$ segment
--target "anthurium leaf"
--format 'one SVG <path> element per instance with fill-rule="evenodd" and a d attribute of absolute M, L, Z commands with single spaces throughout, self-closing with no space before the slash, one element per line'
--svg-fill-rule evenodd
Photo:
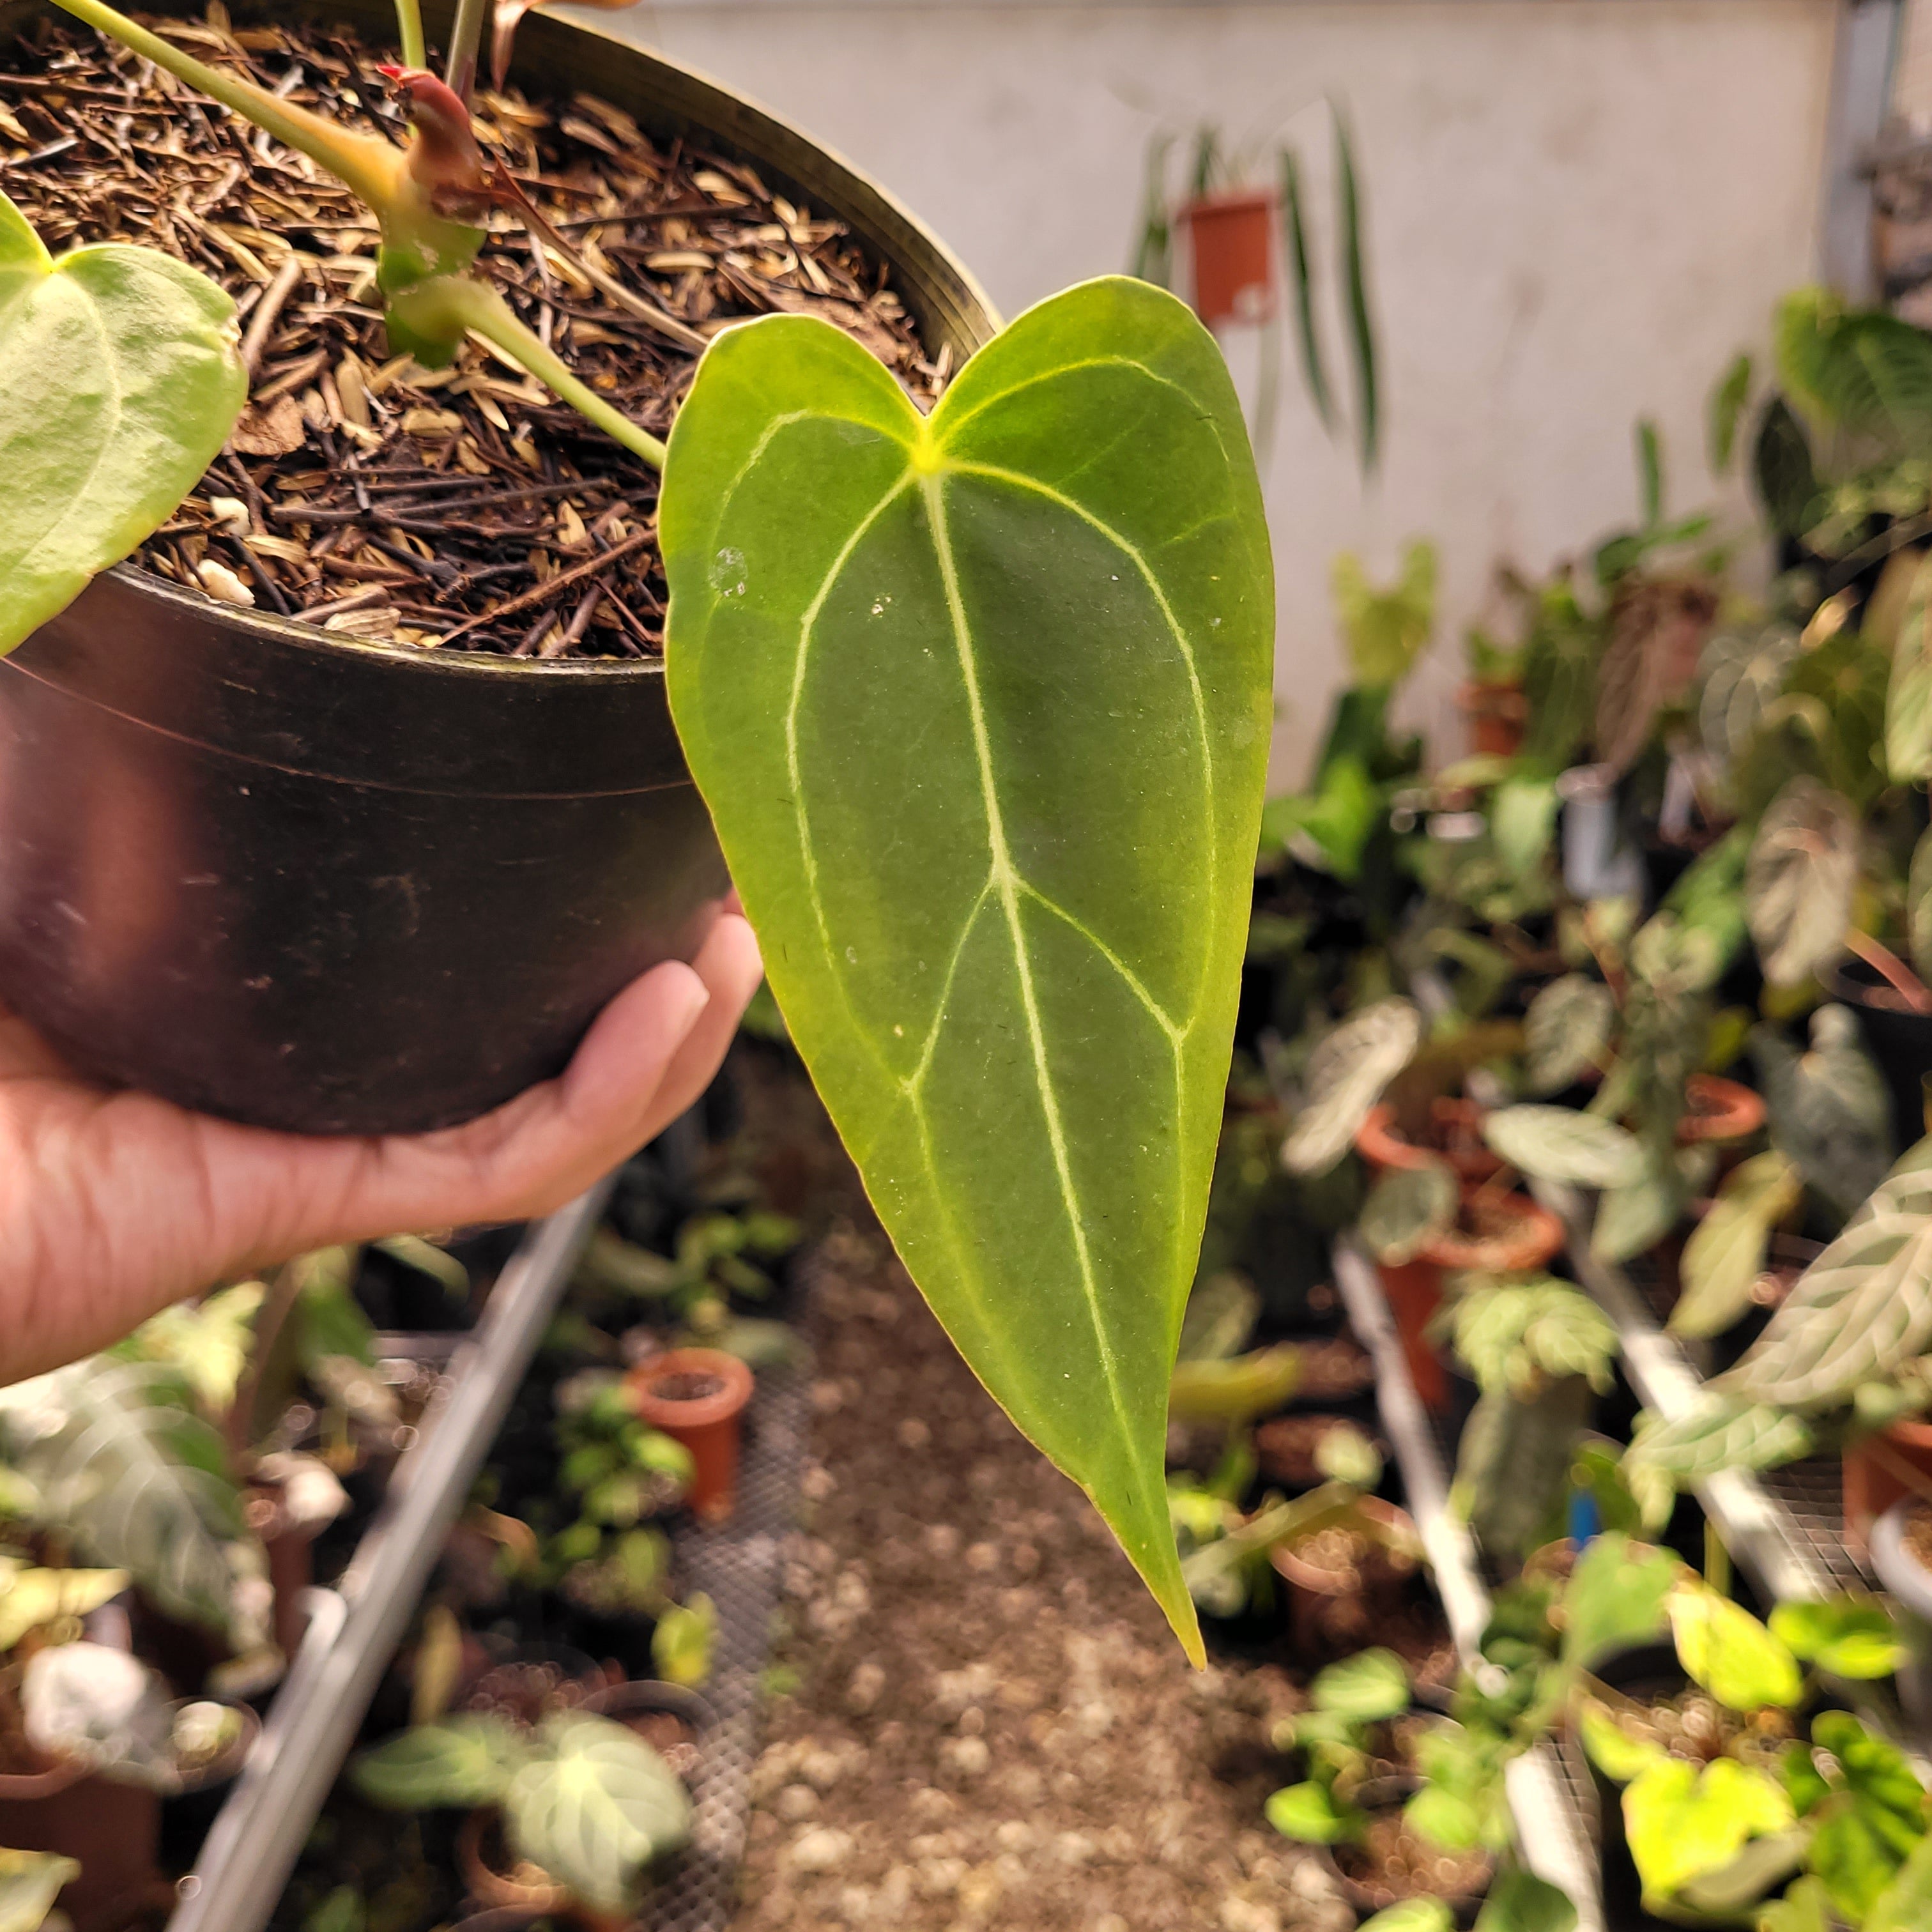
<path fill-rule="evenodd" d="M 1610 1650 L 1656 1638 L 1666 1626 L 1666 1600 L 1683 1566 L 1674 1553 L 1633 1542 L 1628 1537 L 1610 1532 L 1593 1539 L 1578 1558 L 1563 1600 L 1562 1660 L 1569 1666 L 1586 1669 Z"/>
<path fill-rule="evenodd" d="M 0 1850 L 0 1932 L 39 1932 L 62 1889 L 81 1874 L 80 1864 L 70 1858 L 46 1852 Z"/>
<path fill-rule="evenodd" d="M 1777 987 L 1798 986 L 1838 955 L 1850 917 L 1858 868 L 1858 820 L 1853 806 L 1814 778 L 1803 775 L 1789 782 L 1763 814 L 1747 862 L 1745 890 L 1750 926 L 1767 980 Z"/>
<path fill-rule="evenodd" d="M 1783 1831 L 1793 1822 L 1789 1798 L 1776 1781 L 1763 1772 L 1725 1757 L 1700 1768 L 1682 1760 L 1666 1758 L 1646 1768 L 1625 1788 L 1623 1806 L 1628 1840 L 1647 1897 L 1666 1898 L 1694 1880 L 1722 1870 L 1752 1838 Z"/>
<path fill-rule="evenodd" d="M 1567 1108 L 1526 1103 L 1495 1111 L 1485 1118 L 1483 1131 L 1491 1148 L 1510 1165 L 1536 1178 L 1599 1188 L 1614 1188 L 1636 1178 L 1640 1169 L 1642 1152 L 1635 1137 L 1615 1123 Z"/>
<path fill-rule="evenodd" d="M 1282 1164 L 1292 1172 L 1308 1175 L 1325 1172 L 1340 1160 L 1385 1088 L 1412 1058 L 1421 1038 L 1422 1024 L 1419 1011 L 1406 999 L 1393 998 L 1376 1002 L 1342 1021 L 1322 1039 L 1310 1056 L 1304 1083 L 1305 1099 L 1282 1151 Z"/>
<path fill-rule="evenodd" d="M 1932 626 L 1928 622 L 1928 592 L 1932 590 L 1932 575 L 1922 562 L 1915 576 L 1894 650 L 1886 706 L 1885 745 L 1886 766 L 1894 783 L 1907 783 L 1932 777 Z"/>
<path fill-rule="evenodd" d="M 1267 1799 L 1264 1811 L 1269 1823 L 1283 1836 L 1303 1843 L 1334 1844 L 1347 1834 L 1352 1820 L 1348 1814 L 1337 1808 L 1327 1787 L 1311 1780 L 1277 1790 Z"/>
<path fill-rule="evenodd" d="M 1432 1158 L 1412 1168 L 1388 1168 L 1378 1174 L 1364 1204 L 1359 1226 L 1363 1240 L 1379 1261 L 1396 1265 L 1412 1259 L 1427 1240 L 1449 1226 L 1456 1216 L 1459 1190 L 1455 1174 L 1445 1162 Z"/>
<path fill-rule="evenodd" d="M 1666 1324 L 1673 1334 L 1695 1337 L 1720 1334 L 1732 1326 L 1749 1309 L 1753 1288 L 1762 1271 L 1772 1230 L 1796 1204 L 1802 1190 L 1798 1175 L 1784 1154 L 1774 1149 L 1746 1160 L 1726 1176 L 1712 1205 L 1685 1244 L 1682 1264 L 1682 1292 Z"/>
<path fill-rule="evenodd" d="M 1666 1602 L 1679 1661 L 1694 1680 L 1722 1704 L 1745 1714 L 1766 1707 L 1787 1707 L 1796 1703 L 1802 1691 L 1803 1673 L 1789 1647 L 1750 1612 L 1687 1572 L 1682 1575 Z"/>
<path fill-rule="evenodd" d="M 235 340 L 233 302 L 199 272 L 152 249 L 116 243 L 50 256 L 14 203 L 0 195 L 0 472 L 6 475 L 8 514 L 0 532 L 0 652 L 10 650 L 76 596 L 93 576 L 126 556 L 172 514 L 226 441 L 246 398 L 247 378 Z"/>
<path fill-rule="evenodd" d="M 1531 1090 L 1542 1095 L 1559 1091 L 1601 1064 L 1608 1052 L 1616 1014 L 1615 1001 L 1608 986 L 1580 973 L 1562 976 L 1540 990 L 1531 1001 L 1525 1014 L 1526 1069 Z"/>
<path fill-rule="evenodd" d="M 536 1864 L 588 1905 L 614 1913 L 634 1909 L 638 1876 L 654 1859 L 683 1845 L 690 1836 L 691 1804 L 683 1786 L 655 1750 L 625 1726 L 604 1718 L 566 1712 L 546 1720 L 541 1738 L 546 1748 L 518 1771 L 502 1801 L 507 1839 L 514 1855 Z"/>
<path fill-rule="evenodd" d="M 1324 1669 L 1314 1678 L 1309 1693 L 1316 1710 L 1338 1713 L 1362 1722 L 1392 1718 L 1407 1708 L 1410 1700 L 1410 1681 L 1407 1669 L 1396 1654 L 1385 1648 L 1370 1648 Z"/>
<path fill-rule="evenodd" d="M 1864 1921 L 1863 1932 L 1919 1932 L 1932 1922 L 1932 1837 L 1922 1838 L 1892 1880 L 1875 1900 Z M 1793 1932 L 1808 1932 L 1808 1928 L 1793 1928 Z"/>
<path fill-rule="evenodd" d="M 1250 903 L 1271 712 L 1272 572 L 1258 487 L 1236 394 L 1214 340 L 1173 296 L 1124 277 L 1087 283 L 1031 309 L 968 362 L 929 418 L 920 418 L 887 371 L 838 328 L 808 316 L 768 316 L 716 338 L 678 415 L 664 481 L 662 535 L 671 595 L 666 660 L 671 706 L 793 1036 L 902 1257 L 967 1360 L 1017 1424 L 1094 1499 L 1197 1660 L 1202 1652 L 1164 1502 L 1163 1449 L 1168 1380 L 1200 1241 L 1219 1129 Z"/>
<path fill-rule="evenodd" d="M 1846 1596 L 1819 1601 L 1787 1601 L 1777 1605 L 1768 1620 L 1771 1630 L 1800 1659 L 1840 1678 L 1873 1681 L 1893 1675 L 1909 1654 L 1895 1620 L 1876 1599 Z"/>
<path fill-rule="evenodd" d="M 1361 1922 L 1357 1932 L 1454 1932 L 1455 1918 L 1449 1907 L 1438 1898 L 1416 1898 L 1403 1900 Z"/>
<path fill-rule="evenodd" d="M 1887 1378 L 1932 1341 L 1932 1196 L 1923 1171 L 1895 1174 L 1874 1192 L 1842 1233 L 1808 1268 L 1758 1340 L 1732 1370 L 1712 1381 L 1712 1388 L 1751 1402 L 1811 1412 L 1836 1407 L 1849 1400 L 1860 1384 Z"/>
<path fill-rule="evenodd" d="M 1558 1886 L 1519 1867 L 1498 1873 L 1477 1918 L 1474 1932 L 1574 1932 L 1578 1922 L 1577 1906 Z"/>
<path fill-rule="evenodd" d="M 358 1756 L 351 1762 L 350 1780 L 362 1797 L 387 1808 L 410 1811 L 434 1808 L 469 1808 L 494 1803 L 502 1797 L 530 1751 L 522 1735 L 508 1720 L 491 1714 L 464 1712 L 442 1722 L 415 1726 Z"/>

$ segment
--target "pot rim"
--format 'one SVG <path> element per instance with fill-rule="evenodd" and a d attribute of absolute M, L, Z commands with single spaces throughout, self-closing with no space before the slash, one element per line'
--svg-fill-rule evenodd
<path fill-rule="evenodd" d="M 1270 1564 L 1292 1586 L 1316 1594 L 1334 1596 L 1343 1594 L 1346 1587 L 1340 1573 L 1304 1562 L 1292 1544 L 1282 1543 L 1269 1549 Z M 1410 1513 L 1378 1496 L 1364 1495 L 1358 1499 L 1358 1508 L 1390 1531 L 1404 1531 L 1419 1543 L 1419 1533 Z"/>
<path fill-rule="evenodd" d="M 1874 1522 L 1868 1542 L 1872 1566 L 1883 1587 L 1922 1621 L 1932 1622 L 1932 1569 L 1913 1555 L 1904 1540 L 1906 1514 L 1924 1499 L 1909 1495 L 1889 1507 Z"/>
<path fill-rule="evenodd" d="M 1445 1269 L 1514 1271 L 1540 1266 L 1562 1250 L 1568 1234 L 1561 1219 L 1526 1192 L 1512 1190 L 1486 1197 L 1486 1206 L 1509 1204 L 1512 1212 L 1504 1232 L 1493 1235 L 1464 1234 L 1454 1227 L 1424 1241 L 1418 1251 L 1418 1258 Z"/>
<path fill-rule="evenodd" d="M 755 1384 L 752 1370 L 739 1358 L 719 1350 L 702 1348 L 676 1348 L 652 1358 L 628 1371 L 625 1381 L 634 1407 L 641 1420 L 657 1426 L 702 1427 L 725 1423 L 737 1415 L 749 1401 Z M 676 1399 L 657 1395 L 652 1384 L 664 1376 L 682 1373 L 708 1375 L 721 1378 L 724 1386 L 710 1394 L 692 1399 Z"/>
<path fill-rule="evenodd" d="M 622 1723 L 626 1717 L 646 1712 L 661 1712 L 688 1724 L 700 1738 L 715 1728 L 718 1720 L 714 1706 L 696 1691 L 658 1679 L 628 1679 L 591 1694 L 579 1708 L 589 1713 Z"/>
<path fill-rule="evenodd" d="M 1741 1139 L 1756 1132 L 1764 1123 L 1766 1111 L 1763 1099 L 1754 1090 L 1722 1076 L 1700 1072 L 1692 1074 L 1687 1082 L 1687 1102 L 1697 1096 L 1711 1104 L 1709 1112 L 1686 1112 L 1678 1123 L 1676 1136 L 1680 1142 Z"/>
<path fill-rule="evenodd" d="M 1272 190 L 1264 188 L 1229 189 L 1190 199 L 1177 210 L 1178 218 L 1191 222 L 1202 216 L 1246 212 L 1256 208 L 1271 209 L 1274 199 Z"/>
<path fill-rule="evenodd" d="M 500 1816 L 494 1807 L 472 1809 L 458 1829 L 455 1845 L 458 1869 L 472 1896 L 491 1907 L 525 1910 L 539 1916 L 568 1911 L 574 1901 L 569 1889 L 553 1881 L 547 1886 L 526 1885 L 494 1868 L 483 1854 L 483 1834 Z"/>
<path fill-rule="evenodd" d="M 1331 1846 L 1322 1846 L 1317 1849 L 1343 1893 L 1358 1912 L 1371 1913 L 1385 1910 L 1412 1897 L 1440 1897 L 1452 1907 L 1469 1905 L 1484 1896 L 1494 1877 L 1497 1857 L 1493 1852 L 1480 1852 L 1484 1863 L 1481 1877 L 1471 1889 L 1447 1894 L 1399 1893 L 1386 1886 L 1372 1887 L 1350 1877 L 1342 1868 Z"/>

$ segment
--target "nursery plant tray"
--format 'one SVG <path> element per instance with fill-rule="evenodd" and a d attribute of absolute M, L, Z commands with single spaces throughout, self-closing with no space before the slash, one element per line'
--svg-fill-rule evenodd
<path fill-rule="evenodd" d="M 311 1621 L 247 1765 L 210 1832 L 196 1870 L 182 1881 L 169 1932 L 262 1932 L 442 1549 L 445 1534 L 458 1514 L 599 1214 L 612 1182 L 608 1178 L 558 1213 L 528 1226 L 494 1285 L 477 1327 L 454 1340 L 439 1395 L 394 1469 L 383 1503 L 334 1590 L 313 1593 Z"/>
<path fill-rule="evenodd" d="M 1428 1555 L 1432 1574 L 1462 1662 L 1479 1675 L 1493 1669 L 1481 1659 L 1479 1647 L 1491 1610 L 1469 1532 L 1448 1508 L 1448 1460 L 1411 1378 L 1394 1322 L 1376 1268 L 1352 1240 L 1343 1238 L 1334 1245 L 1334 1276 L 1354 1330 L 1376 1362 L 1377 1403 L 1382 1427 L 1401 1468 L 1408 1508 Z M 1593 1825 L 1580 1809 L 1574 1781 L 1565 1777 L 1553 1750 L 1546 1743 L 1515 1760 L 1507 1769 L 1508 1791 L 1523 1859 L 1529 1868 L 1569 1894 L 1578 1909 L 1577 1932 L 1604 1932 Z"/>

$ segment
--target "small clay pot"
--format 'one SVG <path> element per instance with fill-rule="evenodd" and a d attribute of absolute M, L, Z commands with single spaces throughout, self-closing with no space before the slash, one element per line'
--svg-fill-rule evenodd
<path fill-rule="evenodd" d="M 668 1351 L 630 1370 L 626 1382 L 634 1410 L 641 1421 L 680 1442 L 692 1455 L 694 1468 L 688 1502 L 700 1520 L 717 1523 L 728 1520 L 735 1508 L 741 1417 L 754 1388 L 752 1372 L 737 1357 L 702 1348 Z"/>
<path fill-rule="evenodd" d="M 39 1772 L 0 1774 L 0 1844 L 14 1850 L 56 1852 L 80 1863 L 81 1874 L 61 1893 L 58 1904 L 78 1932 L 122 1932 L 172 1904 L 172 1892 L 159 1866 L 160 1801 L 156 1792 L 146 1786 L 112 1782 L 72 1760 L 48 1760 Z"/>
<path fill-rule="evenodd" d="M 684 1688 L 655 1680 L 633 1680 L 614 1685 L 587 1698 L 583 1708 L 626 1726 L 658 1752 L 670 1769 L 688 1786 L 692 1781 L 703 1740 L 717 1724 L 714 1708 L 700 1695 Z"/>
<path fill-rule="evenodd" d="M 1386 1625 L 1420 1572 L 1420 1538 L 1408 1513 L 1378 1497 L 1365 1496 L 1357 1499 L 1358 1513 L 1381 1533 L 1370 1532 L 1370 1559 L 1360 1568 L 1325 1564 L 1306 1549 L 1318 1528 L 1295 1542 L 1276 1545 L 1269 1551 L 1271 1566 L 1290 1587 L 1290 1626 L 1297 1648 L 1305 1658 L 1360 1648 L 1378 1624 Z"/>
<path fill-rule="evenodd" d="M 1438 1096 L 1431 1102 L 1431 1114 L 1438 1144 L 1424 1147 L 1409 1140 L 1396 1125 L 1394 1108 L 1384 1102 L 1372 1108 L 1355 1136 L 1356 1150 L 1374 1170 L 1412 1169 L 1427 1166 L 1432 1159 L 1447 1162 L 1465 1185 L 1480 1184 L 1502 1171 L 1504 1162 L 1483 1141 L 1481 1124 L 1486 1110 L 1474 1101 L 1456 1096 Z"/>
<path fill-rule="evenodd" d="M 1687 1087 L 1686 1112 L 1678 1124 L 1676 1136 L 1681 1146 L 1704 1142 L 1726 1142 L 1745 1139 L 1762 1127 L 1766 1114 L 1763 1099 L 1753 1090 L 1720 1076 L 1700 1072 L 1690 1075 Z"/>
<path fill-rule="evenodd" d="M 1846 1447 L 1842 1456 L 1844 1540 L 1855 1556 L 1865 1555 L 1876 1521 L 1902 1500 L 1920 1496 L 1932 1496 L 1932 1421 L 1908 1419 L 1896 1422 L 1876 1436 Z M 1906 1471 L 1918 1474 L 1921 1486 L 1916 1490 L 1907 1479 Z"/>
<path fill-rule="evenodd" d="M 1272 314 L 1275 304 L 1274 256 L 1275 206 L 1273 196 L 1264 190 L 1216 194 L 1187 203 L 1178 216 L 1191 237 L 1196 311 L 1209 326 L 1228 321 L 1261 322 Z"/>
<path fill-rule="evenodd" d="M 1463 683 L 1456 692 L 1456 703 L 1470 722 L 1472 751 L 1478 754 L 1512 757 L 1520 749 L 1525 736 L 1528 713 L 1528 701 L 1521 688 L 1514 684 L 1478 680 Z"/>
<path fill-rule="evenodd" d="M 458 1871 L 471 1898 L 482 1905 L 533 1915 L 578 1914 L 576 1902 L 568 1888 L 550 1880 L 545 1874 L 543 1882 L 526 1882 L 508 1869 L 509 1858 L 502 1843 L 499 1816 L 493 1810 L 472 1811 L 458 1828 L 455 1844 Z M 621 1932 L 627 1921 L 620 1917 L 586 1916 L 583 1922 L 600 1932 Z"/>

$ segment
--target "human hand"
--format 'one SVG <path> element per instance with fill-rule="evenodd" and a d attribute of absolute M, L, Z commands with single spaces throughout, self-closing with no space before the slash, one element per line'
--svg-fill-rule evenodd
<path fill-rule="evenodd" d="M 132 1091 L 110 1092 L 76 1076 L 25 1022 L 0 1006 L 0 1386 L 106 1347 L 170 1302 L 316 1248 L 416 1229 L 535 1216 L 560 1208 L 694 1104 L 713 1076 L 762 970 L 754 938 L 740 915 L 722 915 L 692 966 L 668 962 L 634 982 L 599 1016 L 565 1073 L 465 1126 L 412 1137 L 314 1138 L 241 1126 Z"/>

